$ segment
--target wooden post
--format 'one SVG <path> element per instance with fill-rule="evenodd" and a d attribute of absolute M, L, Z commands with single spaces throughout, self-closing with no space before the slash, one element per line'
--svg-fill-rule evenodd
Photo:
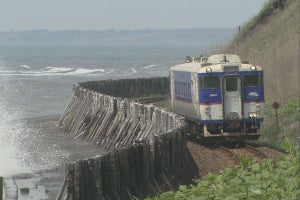
<path fill-rule="evenodd" d="M 73 200 L 74 188 L 74 163 L 70 163 L 66 165 L 65 171 L 67 190 L 66 199 L 69 200 Z"/>
<path fill-rule="evenodd" d="M 273 102 L 272 106 L 275 110 L 276 124 L 277 130 L 277 134 L 279 134 L 279 128 L 278 113 L 278 109 L 280 105 L 276 100 L 275 102 Z"/>
<path fill-rule="evenodd" d="M 3 198 L 3 177 L 0 177 L 0 200 L 4 199 Z"/>

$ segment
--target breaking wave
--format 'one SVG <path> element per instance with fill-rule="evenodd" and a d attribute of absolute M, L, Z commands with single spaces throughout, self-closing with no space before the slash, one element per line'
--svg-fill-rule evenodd
<path fill-rule="evenodd" d="M 135 73 L 133 74 L 137 73 L 136 69 L 135 68 L 131 68 L 131 73 Z"/>
<path fill-rule="evenodd" d="M 21 67 L 27 69 L 29 69 L 32 68 L 27 65 L 21 65 Z"/>
<path fill-rule="evenodd" d="M 100 75 L 109 74 L 113 72 L 115 71 L 111 69 L 108 70 L 102 69 L 75 68 L 69 67 L 47 67 L 41 70 L 31 70 L 32 68 L 26 65 L 22 65 L 21 68 L 29 69 L 27 70 L 0 70 L 0 76 L 64 76 L 89 75 Z"/>
<path fill-rule="evenodd" d="M 0 166 L 0 176 L 7 176 L 18 173 L 23 172 L 28 172 L 30 171 L 27 167 L 23 165 L 22 158 L 23 160 L 24 156 L 18 149 L 18 145 L 22 142 L 25 130 L 23 124 L 19 122 L 16 118 L 17 118 L 17 114 L 10 111 L 6 108 L 4 101 L 6 97 L 1 97 L 0 110 L 1 114 L 0 119 L 0 144 L 1 148 L 0 155 L 0 159 L 2 164 Z"/>
<path fill-rule="evenodd" d="M 149 65 L 142 68 L 147 69 L 155 67 L 159 67 L 163 65 L 159 64 L 151 64 L 153 65 Z"/>

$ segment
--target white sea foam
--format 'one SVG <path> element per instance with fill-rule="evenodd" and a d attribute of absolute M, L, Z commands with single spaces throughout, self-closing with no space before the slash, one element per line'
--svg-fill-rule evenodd
<path fill-rule="evenodd" d="M 112 70 L 108 70 L 101 74 L 104 75 L 105 75 L 113 73 L 115 70 L 111 69 Z"/>
<path fill-rule="evenodd" d="M 61 67 L 48 67 L 43 70 L 34 70 L 18 71 L 4 70 L 0 70 L 0 76 L 67 76 L 86 75 L 105 74 L 109 74 L 113 72 L 115 70 L 95 69 L 81 68 Z M 27 68 L 30 69 L 32 68 Z"/>
<path fill-rule="evenodd" d="M 103 69 L 90 69 L 82 68 L 78 68 L 72 73 L 77 74 L 90 74 L 98 72 L 100 72 L 104 73 L 106 71 Z"/>
<path fill-rule="evenodd" d="M 21 65 L 22 68 L 30 69 L 32 68 L 27 65 Z"/>
<path fill-rule="evenodd" d="M 0 74 L 12 74 L 17 73 L 17 71 L 5 70 L 0 70 Z"/>
<path fill-rule="evenodd" d="M 150 65 L 143 67 L 145 69 L 156 67 L 158 67 L 162 65 L 160 64 L 154 64 Z"/>
<path fill-rule="evenodd" d="M 24 129 L 22 124 L 16 120 L 16 115 L 7 111 L 2 103 L 0 109 L 1 114 L 0 117 L 0 148 L 1 146 L 0 157 L 1 162 L 0 169 L 0 176 L 9 176 L 17 173 L 30 172 L 29 168 L 23 165 L 22 161 L 21 161 L 24 155 L 18 151 L 18 142 L 20 145 L 20 141 L 22 141 L 22 137 L 24 133 Z"/>
<path fill-rule="evenodd" d="M 69 72 L 75 70 L 74 68 L 70 68 L 64 67 L 60 68 L 56 67 L 47 67 L 45 71 L 42 72 L 47 73 L 60 73 Z"/>
<path fill-rule="evenodd" d="M 138 72 L 134 69 L 136 68 L 131 68 L 131 72 L 133 73 L 137 73 Z"/>
<path fill-rule="evenodd" d="M 68 157 L 69 153 L 62 150 L 54 144 L 49 143 L 45 138 L 45 135 L 38 129 L 28 125 L 25 121 L 21 119 L 22 111 L 10 108 L 9 103 L 10 99 L 6 95 L 9 88 L 5 82 L 2 82 L 4 85 L 0 94 L 0 149 L 0 176 L 8 177 L 14 175 L 21 173 L 30 173 L 42 169 L 55 167 L 60 162 L 60 158 L 64 157 Z"/>

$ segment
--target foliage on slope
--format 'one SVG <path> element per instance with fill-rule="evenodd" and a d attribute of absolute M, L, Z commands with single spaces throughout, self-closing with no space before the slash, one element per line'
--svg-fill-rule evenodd
<path fill-rule="evenodd" d="M 263 143 L 272 144 L 276 146 L 282 142 L 287 138 L 295 145 L 300 144 L 300 139 L 298 139 L 299 135 L 300 127 L 300 98 L 292 98 L 285 104 L 281 105 L 277 111 L 278 123 L 278 128 L 277 126 L 276 111 L 272 107 L 272 101 L 267 101 L 265 107 L 264 118 L 264 122 L 262 125 L 261 130 L 262 134 L 259 140 L 259 142 Z"/>
<path fill-rule="evenodd" d="M 236 167 L 229 168 L 225 168 L 221 175 L 210 174 L 201 181 L 197 181 L 196 185 L 185 186 L 181 186 L 177 192 L 170 192 L 164 193 L 154 199 L 170 200 L 173 199 L 197 199 L 201 200 L 218 199 L 228 199 L 232 200 L 249 199 L 278 199 L 295 200 L 300 198 L 299 165 L 299 150 L 296 148 L 292 148 L 287 142 L 283 143 L 283 147 L 288 150 L 290 154 L 284 157 L 275 164 L 271 160 L 265 159 L 258 163 L 254 162 L 252 159 L 244 157 L 240 165 Z"/>

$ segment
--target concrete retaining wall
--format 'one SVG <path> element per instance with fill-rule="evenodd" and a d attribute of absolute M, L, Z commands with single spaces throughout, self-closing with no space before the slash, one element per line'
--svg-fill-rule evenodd
<path fill-rule="evenodd" d="M 155 135 L 184 125 L 183 118 L 162 108 L 157 108 L 153 106 L 140 104 L 126 98 L 115 97 L 96 92 L 77 85 L 74 88 L 74 93 L 59 121 L 59 127 L 68 132 L 76 138 L 80 138 L 85 141 L 94 145 L 96 145 L 102 150 L 109 150 L 115 148 L 119 148 L 133 144 L 135 140 L 148 140 L 152 143 L 153 135 Z M 86 85 L 93 85 L 90 83 L 86 83 Z"/>
<path fill-rule="evenodd" d="M 184 144 L 186 142 L 184 133 L 177 130 L 156 136 L 154 140 L 154 148 L 152 149 L 149 143 L 136 143 L 132 146 L 111 151 L 103 155 L 96 157 L 71 163 L 66 166 L 66 199 L 72 199 L 76 200 L 83 199 L 133 199 L 133 197 L 141 199 L 151 194 L 155 194 L 160 191 L 175 190 L 181 184 L 190 184 L 197 173 L 197 169 L 188 154 Z"/>
<path fill-rule="evenodd" d="M 70 134 L 87 142 L 98 146 L 104 154 L 94 158 L 90 158 L 67 164 L 64 184 L 59 194 L 58 199 L 92 199 L 130 199 L 134 196 L 140 198 L 160 191 L 173 190 L 180 184 L 188 184 L 198 176 L 198 170 L 186 146 L 186 125 L 182 117 L 170 112 L 165 109 L 137 103 L 124 97 L 131 96 L 142 96 L 149 95 L 149 91 L 156 94 L 165 88 L 165 79 L 156 79 L 145 79 L 145 84 L 142 80 L 124 80 L 80 83 L 74 87 L 74 93 L 59 121 L 59 126 Z M 150 83 L 160 85 L 153 89 L 148 89 L 153 87 Z M 123 97 L 114 97 L 107 94 L 112 94 Z M 141 88 L 136 91 L 129 88 Z"/>
<path fill-rule="evenodd" d="M 108 80 L 96 81 L 92 81 L 79 83 L 79 87 L 87 88 L 96 92 L 112 96 L 119 97 L 127 98 L 147 96 L 155 94 L 165 95 L 169 90 L 169 79 L 166 77 L 155 77 L 153 78 L 148 78 L 130 79 Z"/>

